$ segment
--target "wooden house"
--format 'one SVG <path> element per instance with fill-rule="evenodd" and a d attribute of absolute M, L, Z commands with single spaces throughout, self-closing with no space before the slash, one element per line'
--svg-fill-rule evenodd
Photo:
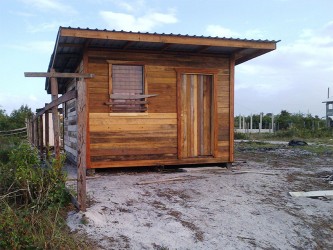
<path fill-rule="evenodd" d="M 139 166 L 157 166 L 187 164 L 226 164 L 234 161 L 234 79 L 235 65 L 245 62 L 275 49 L 277 41 L 236 39 L 197 36 L 100 30 L 60 27 L 48 71 L 67 73 L 85 73 L 94 74 L 92 78 L 81 79 L 58 78 L 58 91 L 60 95 L 76 89 L 77 98 L 66 102 L 64 106 L 64 148 L 69 158 L 76 162 L 81 161 L 88 169 Z M 46 81 L 46 91 L 51 94 L 51 81 L 49 77 Z"/>

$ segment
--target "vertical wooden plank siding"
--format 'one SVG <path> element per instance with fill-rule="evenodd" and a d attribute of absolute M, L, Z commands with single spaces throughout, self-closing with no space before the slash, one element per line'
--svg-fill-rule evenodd
<path fill-rule="evenodd" d="M 190 157 L 207 156 L 212 156 L 212 150 L 218 138 L 214 135 L 214 126 L 213 128 L 214 114 L 215 110 L 212 102 L 213 98 L 213 75 L 197 74 L 192 73 L 190 74 L 182 74 L 181 80 L 180 113 L 181 118 L 180 120 L 181 124 L 180 140 L 182 152 L 181 153 L 182 157 L 186 158 Z"/>
<path fill-rule="evenodd" d="M 229 140 L 229 145 L 230 149 L 229 154 L 229 161 L 232 162 L 234 161 L 234 76 L 235 60 L 235 56 L 233 55 L 230 59 L 229 70 L 230 74 L 230 78 L 229 82 L 230 86 L 229 96 L 229 106 L 230 104 L 229 110 L 230 114 L 229 115 L 230 136 Z"/>
<path fill-rule="evenodd" d="M 202 137 L 203 145 L 203 150 L 202 155 L 207 155 L 205 156 L 211 155 L 213 154 L 212 149 L 214 149 L 213 143 L 214 144 L 216 140 L 216 132 L 214 132 L 213 120 L 214 122 L 215 120 L 215 113 L 214 115 L 215 110 L 213 104 L 213 83 L 214 85 L 213 77 L 215 77 L 210 75 L 206 75 L 204 76 L 203 77 L 203 105 L 201 109 L 202 109 L 203 115 L 203 133 Z"/>
<path fill-rule="evenodd" d="M 77 101 L 77 129 L 78 127 L 77 136 L 77 149 L 78 153 L 77 162 L 77 185 L 78 201 L 80 205 L 80 209 L 83 211 L 86 211 L 86 165 L 87 163 L 86 146 L 87 140 L 86 142 L 87 135 L 86 137 L 87 129 L 87 120 L 86 97 L 86 85 L 84 81 L 79 81 L 77 84 L 77 90 L 78 94 Z"/>
<path fill-rule="evenodd" d="M 182 79 L 181 73 L 177 72 L 177 79 L 176 84 L 177 90 L 176 96 L 177 96 L 176 100 L 177 106 L 177 155 L 178 159 L 182 159 L 183 158 L 182 153 L 184 152 L 183 148 L 182 137 L 181 133 L 183 128 L 182 127 L 183 117 L 181 111 L 182 111 L 181 106 L 182 108 L 182 98 L 181 100 L 182 92 Z"/>
<path fill-rule="evenodd" d="M 213 133 L 212 134 L 212 149 L 211 149 L 214 156 L 215 157 L 219 157 L 219 153 L 220 153 L 218 146 L 218 135 L 219 129 L 224 129 L 220 127 L 219 128 L 218 115 L 218 92 L 216 74 L 215 73 L 212 77 L 212 99 L 211 101 L 213 110 L 212 113 L 212 117 L 211 124 Z"/>
<path fill-rule="evenodd" d="M 199 77 L 198 82 L 197 100 L 198 120 L 198 150 L 198 154 L 201 155 L 206 154 L 203 152 L 205 152 L 204 148 L 205 146 L 204 144 L 205 140 L 203 140 L 204 134 L 204 123 L 205 105 L 204 98 L 205 100 L 204 93 L 204 87 L 205 89 L 204 82 L 204 76 L 199 74 L 198 79 Z"/>

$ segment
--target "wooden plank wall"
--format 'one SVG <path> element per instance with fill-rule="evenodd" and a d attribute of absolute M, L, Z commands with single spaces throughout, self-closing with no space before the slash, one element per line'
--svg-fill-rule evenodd
<path fill-rule="evenodd" d="M 88 68 L 87 72 L 95 74 L 95 78 L 87 80 L 89 96 L 89 108 L 90 168 L 120 166 L 175 164 L 179 163 L 177 152 L 177 78 L 176 67 L 189 68 L 220 68 L 217 79 L 218 103 L 217 107 L 218 111 L 218 159 L 203 160 L 205 159 L 195 160 L 185 159 L 182 163 L 197 162 L 228 162 L 229 158 L 229 64 L 228 58 L 211 57 L 196 55 L 179 55 L 138 53 L 114 52 L 91 50 L 88 54 Z M 148 90 L 147 94 L 157 94 L 158 96 L 149 98 L 148 114 L 116 116 L 110 115 L 109 108 L 105 103 L 109 100 L 108 71 L 108 60 L 115 60 L 140 62 L 145 65 L 145 76 Z"/>
<path fill-rule="evenodd" d="M 219 71 L 217 78 L 217 97 L 218 129 L 218 157 L 229 160 L 229 149 L 230 145 L 229 141 L 230 135 L 230 130 L 229 123 L 230 125 L 229 105 L 230 97 L 229 92 L 230 94 L 229 75 L 229 68 L 223 69 Z"/>
<path fill-rule="evenodd" d="M 76 103 L 76 99 L 74 99 L 69 101 L 65 103 L 64 118 L 64 148 L 68 158 L 73 162 L 77 162 L 77 118 Z M 68 86 L 68 91 L 75 89 L 75 83 L 73 82 Z"/>
<path fill-rule="evenodd" d="M 77 120 L 77 99 L 73 99 L 65 103 L 64 108 L 64 148 L 68 159 L 75 163 L 77 162 L 78 152 L 77 153 L 78 148 L 77 131 L 78 133 Z M 73 79 L 68 85 L 66 89 L 67 92 L 78 88 L 77 87 L 76 79 Z M 83 59 L 77 69 L 79 73 L 83 73 Z"/>

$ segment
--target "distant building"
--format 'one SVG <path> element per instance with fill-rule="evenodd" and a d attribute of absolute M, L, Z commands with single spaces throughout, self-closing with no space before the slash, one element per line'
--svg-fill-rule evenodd
<path fill-rule="evenodd" d="M 333 127 L 333 119 L 332 121 L 333 117 L 333 97 L 329 97 L 326 101 L 323 101 L 323 103 L 326 103 L 326 121 L 327 127 Z"/>

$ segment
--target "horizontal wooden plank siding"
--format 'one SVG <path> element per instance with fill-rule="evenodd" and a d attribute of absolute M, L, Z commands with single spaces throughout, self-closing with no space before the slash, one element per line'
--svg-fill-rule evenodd
<path fill-rule="evenodd" d="M 64 148 L 66 152 L 67 157 L 73 162 L 77 162 L 77 117 L 76 102 L 76 98 L 65 103 L 64 118 L 63 122 L 64 128 Z M 75 81 L 73 81 L 69 84 L 68 89 L 68 91 L 75 89 Z"/>
<path fill-rule="evenodd" d="M 151 159 L 164 159 L 177 158 L 177 117 L 175 113 L 149 113 L 144 116 L 111 116 L 107 113 L 90 113 L 90 139 L 91 143 L 90 148 L 92 166 L 96 162 L 104 162 L 136 160 Z"/>

